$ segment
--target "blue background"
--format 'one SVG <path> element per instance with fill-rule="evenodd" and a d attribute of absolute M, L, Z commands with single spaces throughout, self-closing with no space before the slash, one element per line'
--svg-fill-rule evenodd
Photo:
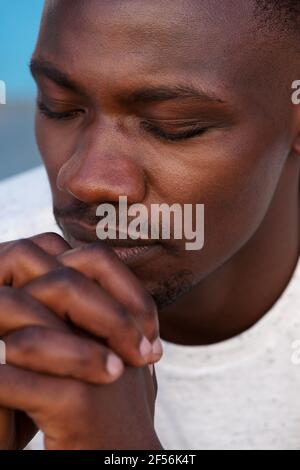
<path fill-rule="evenodd" d="M 6 83 L 6 105 L 0 105 L 0 180 L 34 167 L 40 164 L 40 157 L 35 143 L 34 132 L 34 114 L 35 86 L 28 69 L 30 58 L 36 43 L 43 4 L 43 0 L 0 0 L 0 79 Z"/>
<path fill-rule="evenodd" d="M 33 49 L 36 41 L 43 4 L 43 0 L 0 0 L 0 79 L 5 81 L 7 85 L 7 96 L 8 100 L 28 100 L 34 96 L 35 90 L 34 84 L 28 71 L 28 66 Z"/>

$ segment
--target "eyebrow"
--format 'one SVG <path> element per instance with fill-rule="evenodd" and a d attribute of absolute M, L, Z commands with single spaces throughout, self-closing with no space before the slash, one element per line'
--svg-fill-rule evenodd
<path fill-rule="evenodd" d="M 159 102 L 177 99 L 185 99 L 189 98 L 196 99 L 202 102 L 223 104 L 226 102 L 213 94 L 209 94 L 200 89 L 188 84 L 177 84 L 179 85 L 167 86 L 151 86 L 137 90 L 125 97 L 120 97 L 120 101 L 128 106 L 138 104 L 146 104 L 152 102 Z"/>
<path fill-rule="evenodd" d="M 44 60 L 38 59 L 32 59 L 29 66 L 31 73 L 34 78 L 41 75 L 46 77 L 60 86 L 68 89 L 75 92 L 83 93 L 83 89 L 65 73 L 61 71 L 55 67 L 49 62 Z"/>
<path fill-rule="evenodd" d="M 143 87 L 127 94 L 127 97 L 122 94 L 118 94 L 117 97 L 120 103 L 125 106 L 131 106 L 141 104 L 145 104 L 153 102 L 161 102 L 169 100 L 191 98 L 206 103 L 224 104 L 226 102 L 214 94 L 205 92 L 205 91 L 191 84 L 184 84 L 186 83 L 169 86 L 151 86 Z M 81 94 L 86 94 L 83 88 L 81 87 L 65 73 L 61 71 L 47 61 L 39 59 L 31 59 L 30 66 L 31 74 L 35 77 L 39 75 L 43 75 L 60 86 Z"/>

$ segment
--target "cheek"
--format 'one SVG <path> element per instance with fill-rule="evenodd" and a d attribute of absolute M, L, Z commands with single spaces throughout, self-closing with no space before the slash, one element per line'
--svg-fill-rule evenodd
<path fill-rule="evenodd" d="M 204 196 L 206 203 L 206 220 L 207 250 L 212 249 L 215 256 L 223 260 L 227 259 L 240 249 L 254 234 L 260 226 L 269 208 L 283 170 L 287 152 L 287 148 L 280 142 L 266 142 L 262 145 L 258 139 L 238 141 L 228 153 L 225 146 L 223 157 L 214 162 L 209 173 L 208 179 L 211 183 L 206 189 Z"/>
<path fill-rule="evenodd" d="M 35 123 L 35 128 L 37 144 L 48 174 L 49 179 L 53 194 L 57 191 L 56 185 L 56 181 L 59 170 L 72 154 L 72 149 L 74 145 L 75 137 L 73 131 L 68 130 L 66 126 L 62 126 L 45 118 L 37 113 Z"/>
<path fill-rule="evenodd" d="M 225 138 L 220 142 L 204 142 L 183 153 L 173 154 L 172 163 L 167 167 L 158 169 L 157 174 L 166 175 L 163 182 L 164 192 L 161 198 L 166 200 L 172 194 L 172 202 L 187 203 L 201 203 L 205 205 L 205 244 L 202 250 L 194 252 L 183 251 L 181 261 L 186 269 L 196 272 L 208 273 L 222 264 L 239 250 L 253 235 L 261 224 L 268 209 L 283 170 L 288 151 L 288 146 L 285 138 L 280 139 L 273 135 L 268 138 L 248 129 L 247 132 Z"/>

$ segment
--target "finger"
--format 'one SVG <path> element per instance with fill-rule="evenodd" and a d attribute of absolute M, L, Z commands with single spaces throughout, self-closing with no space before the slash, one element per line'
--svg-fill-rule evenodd
<path fill-rule="evenodd" d="M 22 290 L 4 286 L 0 288 L 0 336 L 8 334 L 20 328 L 24 328 L 31 325 L 43 326 L 62 331 L 69 331 L 69 327 L 54 313 L 50 311 L 43 305 Z"/>
<path fill-rule="evenodd" d="M 52 232 L 46 232 L 28 238 L 26 238 L 34 243 L 46 252 L 51 255 L 56 256 L 71 248 L 69 244 L 59 234 Z M 6 242 L 0 243 L 0 254 L 3 249 L 12 244 L 14 244 L 21 240 L 11 240 Z"/>
<path fill-rule="evenodd" d="M 138 412 L 143 414 L 151 399 L 151 416 L 154 408 L 154 391 L 152 378 L 146 367 L 138 369 L 127 368 L 127 373 L 115 384 L 103 387 L 99 386 L 82 384 L 81 382 L 63 378 L 55 379 L 51 377 L 8 365 L 3 365 L 0 369 L 0 406 L 23 411 L 30 417 L 45 434 L 47 448 L 66 448 L 65 443 L 74 448 L 74 437 L 78 435 L 78 429 L 72 429 L 72 422 L 80 426 L 80 417 L 83 413 L 84 418 L 88 414 L 88 420 L 92 424 L 92 410 L 96 410 L 98 402 L 100 408 L 99 412 L 104 420 L 104 428 L 109 425 L 112 415 L 121 424 L 120 417 L 128 404 L 124 397 L 124 393 L 138 394 L 140 399 L 136 406 L 138 406 Z M 117 400 L 110 401 L 112 392 Z M 86 434 L 83 428 L 82 435 Z M 103 407 L 109 407 L 106 411 Z M 138 382 L 136 372 L 138 372 Z M 116 409 L 119 405 L 120 410 Z"/>
<path fill-rule="evenodd" d="M 151 295 L 143 288 L 141 284 L 132 272 L 118 257 L 111 248 L 107 246 L 103 243 L 99 242 L 80 248 L 67 251 L 57 258 L 65 265 L 71 267 L 80 271 L 90 278 L 94 280 L 130 311 L 135 318 L 137 322 L 141 324 L 145 335 L 151 343 L 155 341 L 159 338 L 159 325 L 157 309 L 154 301 Z M 158 344 L 155 350 L 156 356 L 153 357 L 153 362 L 161 358 L 162 352 L 162 347 Z"/>
<path fill-rule="evenodd" d="M 43 410 L 50 412 L 64 399 L 70 399 L 69 393 L 70 389 L 67 385 L 73 382 L 71 379 L 62 379 L 56 380 L 49 376 L 26 370 L 6 364 L 0 367 L 0 405 L 4 407 L 25 411 L 29 414 L 35 415 Z"/>
<path fill-rule="evenodd" d="M 59 262 L 55 257 L 51 256 L 31 241 L 32 240 L 25 239 L 10 243 L 1 249 L 0 260 L 0 285 L 11 285 L 15 287 L 20 287 L 30 280 L 48 272 L 61 266 Z"/>
<path fill-rule="evenodd" d="M 7 409 L 3 407 L 0 407 L 0 450 L 11 449 L 14 447 L 15 427 L 14 417 L 14 413 L 11 409 Z"/>
<path fill-rule="evenodd" d="M 67 241 L 58 234 L 50 232 L 39 234 L 30 238 L 30 240 L 50 255 L 57 256 L 68 250 L 72 249 L 71 248 Z"/>
<path fill-rule="evenodd" d="M 70 321 L 78 327 L 105 340 L 110 348 L 126 363 L 133 366 L 142 366 L 148 362 L 152 351 L 151 345 L 141 330 L 139 325 L 127 310 L 94 282 L 72 268 L 62 268 L 37 278 L 23 288 L 30 295 L 56 313 L 66 321 Z"/>
<path fill-rule="evenodd" d="M 35 326 L 31 326 L 19 330 L 3 338 L 6 345 L 6 363 L 33 371 L 56 376 L 73 378 L 79 380 L 96 384 L 106 384 L 111 383 L 118 379 L 122 373 L 124 368 L 122 361 L 115 354 L 110 352 L 108 348 L 101 344 L 88 338 L 80 337 L 70 333 L 52 330 L 48 328 Z"/>

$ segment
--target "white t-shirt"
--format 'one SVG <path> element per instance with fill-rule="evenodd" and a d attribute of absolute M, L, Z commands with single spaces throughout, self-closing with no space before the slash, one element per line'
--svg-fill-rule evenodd
<path fill-rule="evenodd" d="M 158 395 L 156 404 L 155 427 L 164 449 L 275 449 L 300 449 L 300 267 L 299 263 L 285 292 L 265 316 L 249 330 L 229 340 L 211 346 L 182 346 L 163 341 L 164 356 L 156 366 L 158 382 Z M 48 231 L 58 231 L 52 216 L 51 198 L 44 170 L 40 168 L 0 183 L 0 215 L 1 225 L 0 242 Z M 29 447 L 41 448 L 41 433 Z"/>

